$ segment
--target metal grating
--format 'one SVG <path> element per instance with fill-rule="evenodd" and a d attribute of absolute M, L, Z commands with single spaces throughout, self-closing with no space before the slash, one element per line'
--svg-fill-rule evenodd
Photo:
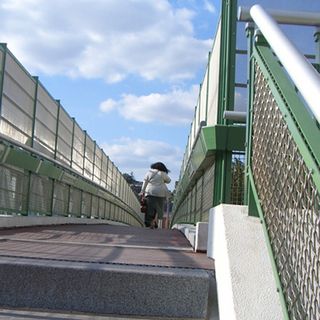
<path fill-rule="evenodd" d="M 39 176 L 31 173 L 30 180 L 30 188 L 29 209 L 30 213 L 37 214 L 43 214 L 50 215 L 52 211 L 52 200 L 53 192 L 52 194 L 53 185 L 53 181 L 48 178 Z"/>
<path fill-rule="evenodd" d="M 23 214 L 27 214 L 27 200 L 26 193 L 27 195 L 29 176 L 22 170 L 20 170 L 7 166 L 0 165 L 0 213 L 9 215 L 17 213 Z"/>
<path fill-rule="evenodd" d="M 243 153 L 234 153 L 232 154 L 232 158 L 231 171 L 232 169 L 231 178 L 231 192 L 230 196 L 231 196 L 230 202 L 233 204 L 239 205 L 243 205 L 244 195 L 244 181 L 245 159 L 245 154 Z"/>
<path fill-rule="evenodd" d="M 253 124 L 252 157 L 252 168 L 254 179 L 264 216 L 277 268 L 290 318 L 295 320 L 320 319 L 320 195 L 312 179 L 311 173 L 307 167 L 288 129 L 280 110 L 275 101 L 267 82 L 257 64 L 256 69 Z"/>

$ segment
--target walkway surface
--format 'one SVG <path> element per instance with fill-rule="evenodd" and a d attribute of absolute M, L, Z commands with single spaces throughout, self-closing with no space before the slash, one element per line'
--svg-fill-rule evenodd
<path fill-rule="evenodd" d="M 181 268 L 189 268 L 213 270 L 214 266 L 213 260 L 207 258 L 206 254 L 193 252 L 191 245 L 181 232 L 177 230 L 158 229 L 154 230 L 143 228 L 109 225 L 65 225 L 63 226 L 48 226 L 7 229 L 0 230 L 0 257 L 24 258 L 35 259 L 82 262 L 110 264 L 136 265 Z"/>
<path fill-rule="evenodd" d="M 214 262 L 203 253 L 195 253 L 189 242 L 179 230 L 152 229 L 102 224 L 86 225 L 73 225 L 22 227 L 10 229 L 0 229 L 0 319 L 16 320 L 25 319 L 76 319 L 80 320 L 91 319 L 99 320 L 150 319 L 205 319 L 208 311 L 208 297 L 214 272 Z"/>

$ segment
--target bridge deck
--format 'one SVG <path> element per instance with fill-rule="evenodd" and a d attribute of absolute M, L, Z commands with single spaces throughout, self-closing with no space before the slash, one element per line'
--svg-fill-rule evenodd
<path fill-rule="evenodd" d="M 182 268 L 190 268 L 214 270 L 214 262 L 207 258 L 205 254 L 193 252 L 189 243 L 180 231 L 162 229 L 154 230 L 143 228 L 109 225 L 65 225 L 59 226 L 30 227 L 0 230 L 0 257 L 25 258 L 33 258 L 45 260 L 51 260 L 109 264 L 137 265 Z"/>

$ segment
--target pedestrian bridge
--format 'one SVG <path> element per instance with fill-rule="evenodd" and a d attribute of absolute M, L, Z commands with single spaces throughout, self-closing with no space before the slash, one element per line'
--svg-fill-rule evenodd
<path fill-rule="evenodd" d="M 320 13 L 268 11 L 259 6 L 237 8 L 237 1 L 223 1 L 220 20 L 199 93 L 182 163 L 179 181 L 175 191 L 173 211 L 170 220 L 170 229 L 151 230 L 144 228 L 138 200 L 116 166 L 92 138 L 66 111 L 59 100 L 55 100 L 37 78 L 30 75 L 3 43 L 0 47 L 0 214 L 1 319 L 62 319 L 108 319 L 112 317 L 155 319 L 292 319 L 297 320 L 320 319 L 320 150 L 319 146 L 320 128 Z M 298 48 L 279 26 L 285 24 L 305 30 L 304 44 Z M 247 100 L 245 108 L 241 105 L 241 97 Z"/>

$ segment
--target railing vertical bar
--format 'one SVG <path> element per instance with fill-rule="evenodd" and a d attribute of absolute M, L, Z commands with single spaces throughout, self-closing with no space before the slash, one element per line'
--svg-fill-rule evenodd
<path fill-rule="evenodd" d="M 2 114 L 2 102 L 3 90 L 4 82 L 5 72 L 6 60 L 7 50 L 7 46 L 5 43 L 1 43 L 1 51 L 3 51 L 3 55 L 1 63 L 1 67 L 0 84 L 0 118 Z"/>

